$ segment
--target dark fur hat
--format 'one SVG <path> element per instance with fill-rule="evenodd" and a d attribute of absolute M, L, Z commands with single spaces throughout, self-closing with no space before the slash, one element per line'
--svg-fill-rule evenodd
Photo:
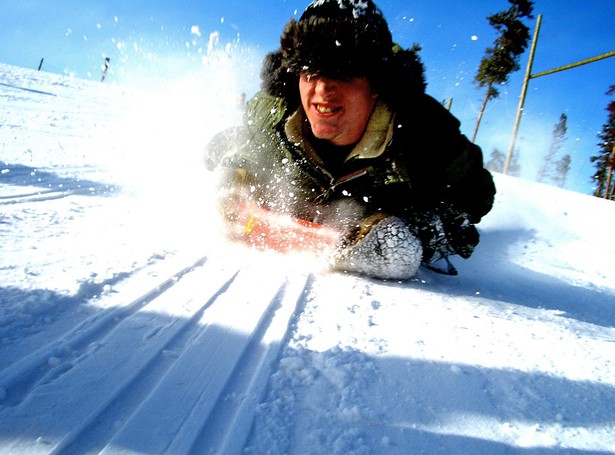
<path fill-rule="evenodd" d="M 402 99 L 424 92 L 425 86 L 422 63 L 414 50 L 404 50 L 394 44 L 387 24 L 379 8 L 370 0 L 315 0 L 305 11 L 299 21 L 291 20 L 284 28 L 278 50 L 266 56 L 261 73 L 264 90 L 272 95 L 286 98 L 291 109 L 299 105 L 298 78 L 301 72 L 316 72 L 332 78 L 345 79 L 359 76 L 367 77 L 375 91 L 387 102 L 394 105 Z"/>

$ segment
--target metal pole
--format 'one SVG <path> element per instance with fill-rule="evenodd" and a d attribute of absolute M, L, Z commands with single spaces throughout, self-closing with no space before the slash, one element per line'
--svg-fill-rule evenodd
<path fill-rule="evenodd" d="M 534 79 L 543 76 L 552 74 L 584 65 L 615 56 L 615 50 L 603 54 L 566 65 L 549 70 L 537 73 L 530 76 L 531 79 Z"/>
<path fill-rule="evenodd" d="M 526 96 L 532 68 L 542 19 L 542 15 L 538 15 L 536 26 L 530 50 L 530 53 L 525 75 L 521 94 L 518 107 L 513 131 L 509 148 L 502 172 L 503 174 L 507 174 L 511 163 L 515 145 Z"/>

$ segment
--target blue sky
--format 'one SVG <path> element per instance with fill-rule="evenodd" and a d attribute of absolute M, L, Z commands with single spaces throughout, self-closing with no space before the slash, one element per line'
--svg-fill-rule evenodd
<path fill-rule="evenodd" d="M 98 80 L 104 57 L 110 57 L 114 73 L 106 80 L 110 83 L 120 83 L 134 72 L 155 72 L 151 57 L 164 55 L 179 72 L 199 62 L 191 43 L 205 46 L 212 31 L 220 33 L 220 43 L 239 43 L 258 57 L 277 47 L 281 29 L 290 18 L 301 14 L 308 2 L 295 0 L 263 0 L 259 2 L 240 0 L 209 1 L 203 0 L 110 0 L 103 2 L 91 0 L 22 0 L 18 2 L 3 0 L 1 4 L 0 29 L 0 62 L 36 69 L 41 58 L 45 58 L 43 70 Z M 395 40 L 403 46 L 419 43 L 423 48 L 421 55 L 425 65 L 429 94 L 440 100 L 453 99 L 452 111 L 461 120 L 464 133 L 471 135 L 483 94 L 472 81 L 486 47 L 493 43 L 496 34 L 486 21 L 486 15 L 508 8 L 506 0 L 383 0 L 378 3 L 388 21 Z M 531 81 L 518 141 L 523 177 L 533 178 L 549 145 L 553 128 L 563 112 L 568 116 L 568 133 L 564 152 L 572 155 L 572 165 L 567 188 L 586 193 L 592 192 L 591 174 L 595 171 L 588 158 L 597 152 L 598 133 L 606 121 L 607 89 L 615 83 L 615 57 L 597 63 Z M 536 0 L 535 15 L 542 14 L 543 19 L 533 72 L 542 71 L 615 50 L 615 34 L 612 27 L 615 5 L 614 0 Z M 505 152 L 508 148 L 528 53 L 521 60 L 522 69 L 514 74 L 509 85 L 501 89 L 501 97 L 489 104 L 477 140 L 487 160 L 495 147 Z M 255 83 L 246 89 L 253 92 L 258 86 L 258 68 L 250 70 Z M 195 36 L 193 26 L 198 26 L 202 36 Z M 535 19 L 529 23 L 533 31 Z"/>

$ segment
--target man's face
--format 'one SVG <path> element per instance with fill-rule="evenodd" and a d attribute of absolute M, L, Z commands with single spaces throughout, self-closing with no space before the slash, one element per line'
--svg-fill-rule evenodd
<path fill-rule="evenodd" d="M 301 101 L 314 135 L 318 138 L 327 140 L 333 144 L 342 146 L 356 143 L 362 137 L 378 95 L 373 92 L 367 79 L 363 77 L 357 77 L 347 80 L 332 79 L 318 74 L 302 73 L 299 80 L 299 85 Z"/>

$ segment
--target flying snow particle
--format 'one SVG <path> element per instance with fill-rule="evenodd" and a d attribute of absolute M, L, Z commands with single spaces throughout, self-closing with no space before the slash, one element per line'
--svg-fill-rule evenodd
<path fill-rule="evenodd" d="M 191 28 L 191 33 L 199 37 L 203 35 L 202 34 L 200 27 L 197 25 L 193 25 Z"/>
<path fill-rule="evenodd" d="M 213 50 L 214 46 L 216 46 L 219 42 L 220 38 L 220 34 L 216 31 L 217 32 L 212 32 L 209 37 L 208 47 L 207 48 L 207 53 L 210 54 Z"/>
<path fill-rule="evenodd" d="M 472 35 L 471 38 L 472 41 L 476 41 L 478 40 L 478 36 L 476 35 Z"/>

